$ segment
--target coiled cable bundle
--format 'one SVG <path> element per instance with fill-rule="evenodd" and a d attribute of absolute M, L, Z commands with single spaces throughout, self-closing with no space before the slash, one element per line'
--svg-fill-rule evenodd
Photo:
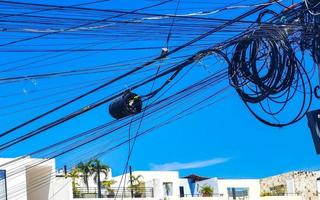
<path fill-rule="evenodd" d="M 292 48 L 285 34 L 281 30 L 277 30 L 272 27 L 261 27 L 250 33 L 236 44 L 235 50 L 228 70 L 230 83 L 235 89 L 249 110 L 257 119 L 266 124 L 271 126 L 280 127 L 286 126 L 296 122 L 304 116 L 310 107 L 312 98 L 312 90 L 310 80 L 305 70 L 300 61 L 296 57 Z"/>

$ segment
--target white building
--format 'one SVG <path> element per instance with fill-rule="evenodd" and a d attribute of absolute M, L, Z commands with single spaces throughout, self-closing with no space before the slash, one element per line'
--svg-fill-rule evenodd
<path fill-rule="evenodd" d="M 134 190 L 130 186 L 130 178 L 128 174 L 119 176 L 112 177 L 111 171 L 108 175 L 108 180 L 116 181 L 112 187 L 112 192 L 106 188 L 102 189 L 103 199 L 108 200 L 116 198 L 142 200 L 248 200 L 320 200 L 319 194 L 320 188 L 320 172 L 294 172 L 263 179 L 226 179 L 202 177 L 195 175 L 180 178 L 178 172 L 174 171 L 136 171 L 131 174 L 136 177 L 140 176 L 143 187 L 143 191 Z M 72 180 L 63 175 L 57 175 L 55 168 L 55 160 L 35 159 L 27 157 L 23 157 L 14 159 L 0 158 L 0 200 L 79 200 L 83 199 L 90 200 L 97 200 L 97 185 L 90 176 L 89 187 L 95 189 L 88 192 L 82 191 L 79 199 L 74 198 L 72 187 Z M 204 186 L 208 186 L 213 189 L 213 194 L 208 197 L 204 197 L 200 191 Z M 284 191 L 282 195 L 275 196 L 271 191 L 279 189 Z M 84 187 L 82 181 L 76 180 L 79 184 L 77 187 Z M 309 185 L 313 188 L 304 188 Z M 101 179 L 106 179 L 102 174 Z M 285 194 L 290 192 L 290 196 Z M 309 181 L 305 181 L 307 177 Z M 264 195 L 268 192 L 269 195 Z"/>
<path fill-rule="evenodd" d="M 183 178 L 179 178 L 179 173 L 172 171 L 136 171 L 132 173 L 135 176 L 141 175 L 145 184 L 145 188 L 153 188 L 153 199 L 167 199 L 171 200 L 178 199 L 194 200 L 199 199 L 229 200 L 257 200 L 262 199 L 269 200 L 303 200 L 299 197 L 295 197 L 291 198 L 287 197 L 266 197 L 260 198 L 260 179 L 230 179 L 208 178 L 193 175 Z M 119 183 L 121 182 L 120 188 L 126 188 L 129 184 L 129 175 L 127 174 L 123 176 L 112 177 L 117 181 L 116 187 L 119 187 Z M 202 186 L 209 186 L 213 189 L 213 193 L 212 197 L 203 197 L 200 192 Z"/>
<path fill-rule="evenodd" d="M 55 162 L 54 160 L 38 159 L 33 159 L 29 157 L 23 157 L 14 159 L 6 158 L 0 158 L 0 200 L 64 200 L 68 200 L 72 199 L 72 195 L 71 180 L 67 178 L 61 177 L 56 177 Z"/>
<path fill-rule="evenodd" d="M 141 175 L 141 180 L 142 178 L 145 183 L 146 191 L 146 196 L 155 198 L 160 199 L 176 197 L 180 197 L 180 189 L 179 191 L 180 183 L 181 179 L 179 177 L 179 173 L 175 171 L 136 171 L 131 174 L 136 177 Z M 129 175 L 129 174 L 124 175 L 126 176 L 118 176 L 113 178 L 117 183 L 114 185 L 118 188 L 120 184 L 121 189 L 122 188 L 128 188 L 130 184 Z M 120 180 L 126 177 L 125 179 L 127 180 Z"/>

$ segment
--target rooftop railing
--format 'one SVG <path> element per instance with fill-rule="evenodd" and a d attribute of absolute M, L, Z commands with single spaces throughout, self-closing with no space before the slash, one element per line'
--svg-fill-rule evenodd
<path fill-rule="evenodd" d="M 266 196 L 301 196 L 301 194 L 295 193 L 276 193 L 264 192 L 266 193 L 262 193 L 261 196 L 261 197 Z"/>
<path fill-rule="evenodd" d="M 119 187 L 113 187 L 115 188 L 111 188 L 105 189 L 106 188 L 101 188 L 101 198 L 152 198 L 154 197 L 154 193 L 153 188 L 149 187 L 139 188 L 134 188 L 134 189 L 127 187 L 123 187 L 117 188 Z M 87 188 L 85 187 L 77 187 L 73 192 L 74 199 L 75 198 L 98 198 L 98 188 L 94 187 Z"/>
<path fill-rule="evenodd" d="M 179 196 L 181 197 L 205 197 L 204 195 L 198 194 L 185 194 L 183 195 Z M 223 194 L 213 194 L 209 196 L 206 197 L 224 197 L 223 196 Z"/>

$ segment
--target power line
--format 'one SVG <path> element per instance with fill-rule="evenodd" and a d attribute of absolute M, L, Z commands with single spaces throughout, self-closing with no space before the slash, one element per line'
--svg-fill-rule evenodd
<path fill-rule="evenodd" d="M 261 10 L 269 6 L 271 4 L 267 4 L 255 8 L 245 13 L 226 23 L 214 28 L 213 29 L 178 47 L 165 54 L 161 55 L 154 59 L 143 64 L 136 68 L 129 71 L 91 90 L 67 102 L 33 118 L 23 123 L 0 134 L 0 138 L 29 124 L 52 113 L 85 97 L 101 89 L 106 87 L 115 82 L 148 66 L 153 64 L 160 60 L 161 60 L 183 49 L 188 46 L 193 44 L 200 40 L 201 40 L 219 31 L 228 26 Z M 83 110 L 79 111 L 60 121 L 59 120 L 52 124 L 58 125 L 67 119 L 70 119 L 76 116 L 103 104 L 115 98 L 113 97 L 92 106 Z M 40 128 L 24 136 L 23 139 L 19 139 L 12 144 L 15 144 L 19 141 L 22 141 L 47 129 L 51 128 L 51 126 L 44 126 Z M 8 144 L 4 147 L 9 146 L 13 146 Z M 0 150 L 4 150 L 1 147 Z M 187 62 L 190 63 L 189 59 Z M 162 2 L 160 5 L 164 3 Z M 142 9 L 137 9 L 140 10 Z"/>

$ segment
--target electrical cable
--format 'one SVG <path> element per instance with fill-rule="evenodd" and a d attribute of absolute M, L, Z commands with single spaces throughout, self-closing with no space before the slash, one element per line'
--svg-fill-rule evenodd
<path fill-rule="evenodd" d="M 29 124 L 52 113 L 89 95 L 101 89 L 106 87 L 115 82 L 146 67 L 153 64 L 158 61 L 183 49 L 190 45 L 211 35 L 238 21 L 255 13 L 269 6 L 269 5 L 263 5 L 255 8 L 237 17 L 233 20 L 223 24 L 209 31 L 190 41 L 174 49 L 169 52 L 154 59 L 138 67 L 111 80 L 77 97 L 46 112 L 38 116 L 20 124 L 19 125 L 4 132 L 0 136 L 2 137 Z M 22 137 L 12 144 L 17 144 L 17 141 L 21 141 L 26 139 L 33 135 L 37 134 L 52 127 L 52 125 L 48 126 L 44 126 Z M 80 111 L 76 112 L 78 114 L 73 114 L 68 117 L 62 120 L 58 120 L 52 124 L 59 124 L 78 115 L 79 114 L 87 111 L 93 108 L 103 104 L 101 103 L 96 104 L 92 107 L 86 108 Z M 7 144 L 6 147 L 12 146 Z M 107 99 L 112 101 L 112 98 Z M 5 148 L 0 148 L 1 151 Z M 137 9 L 140 10 L 142 9 Z"/>

